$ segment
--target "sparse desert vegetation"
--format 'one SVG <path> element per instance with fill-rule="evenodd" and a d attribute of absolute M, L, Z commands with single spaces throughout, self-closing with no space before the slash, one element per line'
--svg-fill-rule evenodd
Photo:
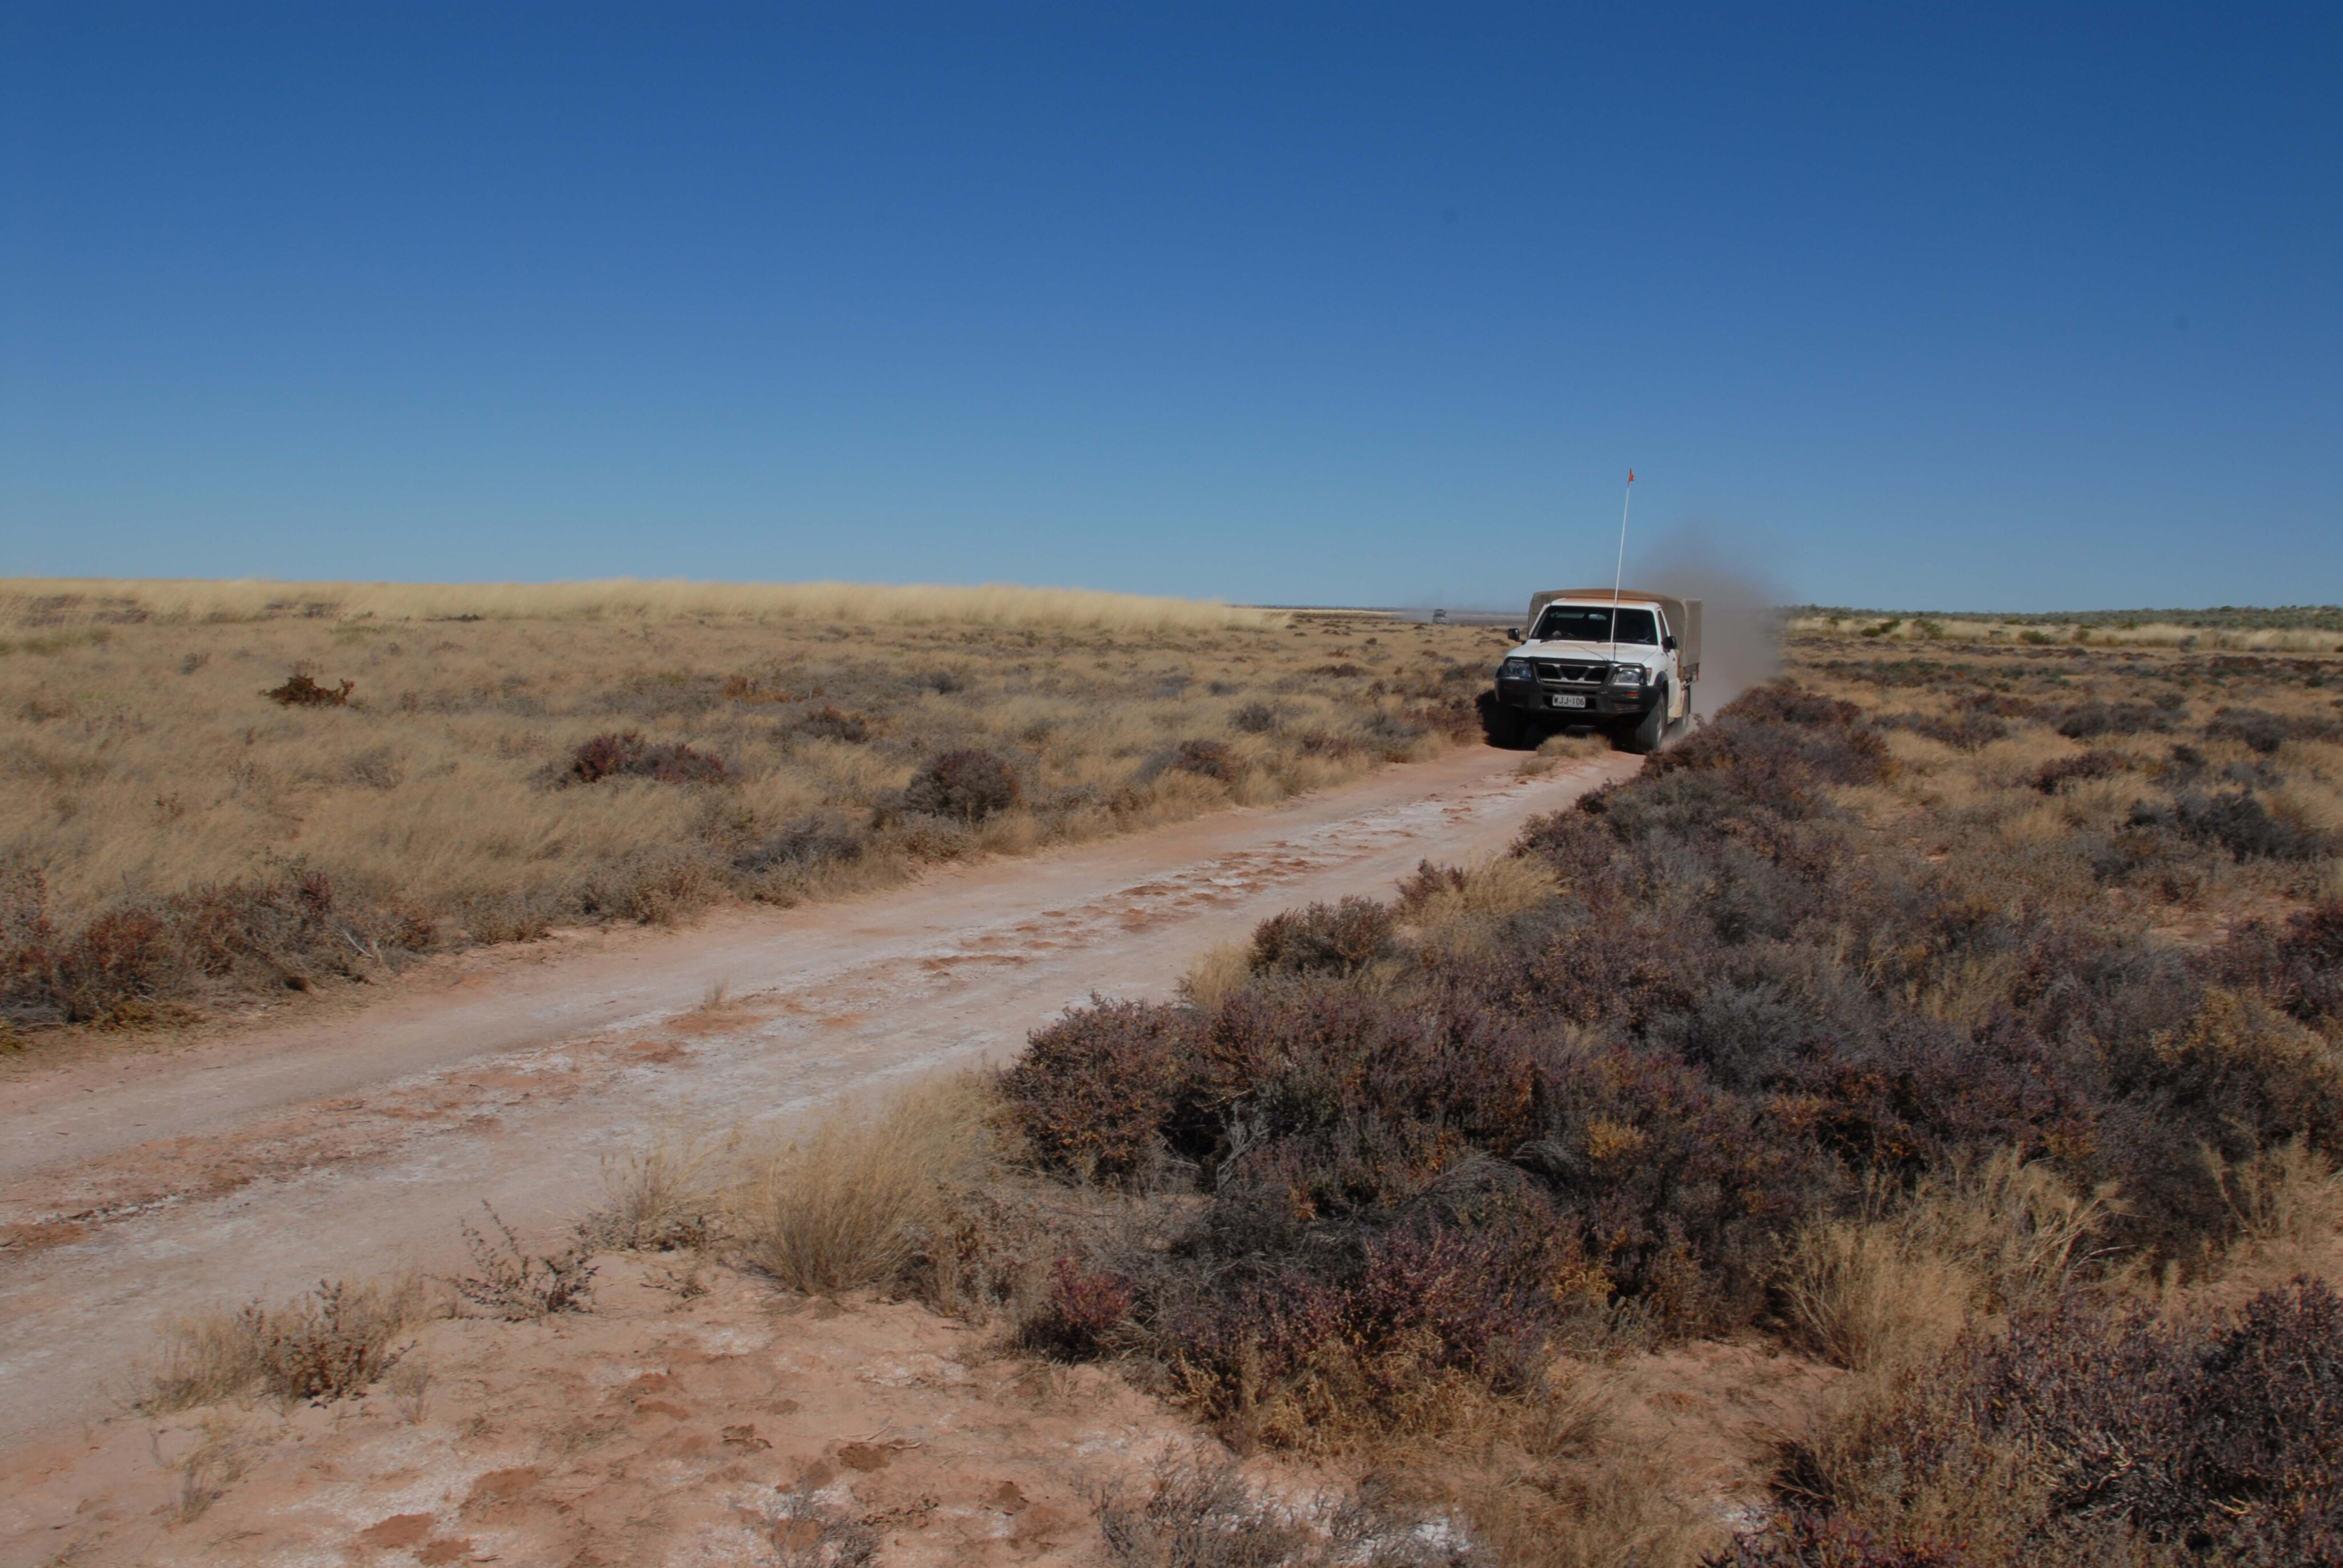
<path fill-rule="evenodd" d="M 2334 659 L 2191 650 L 1959 643 L 1918 653 L 1854 635 L 1795 639 L 1786 680 L 1755 689 L 1625 781 L 1534 822 L 1510 853 L 1472 867 L 1425 866 L 1391 894 L 1292 909 L 1197 964 L 1174 1002 L 1101 1000 L 1041 1024 L 1007 1069 L 830 1113 L 779 1144 L 676 1131 L 646 1138 L 567 1249 L 498 1252 L 671 1296 L 676 1322 L 757 1301 L 915 1334 L 956 1322 L 1010 1391 L 1075 1377 L 1149 1395 L 1220 1449 L 1113 1447 L 1061 1537 L 1105 1561 L 1907 1568 L 2343 1562 L 2343 1312 L 2331 1285 L 2343 1266 L 2343 766 Z M 800 1438 L 756 1537 L 825 1562 L 935 1545 L 892 1513 L 818 1491 L 832 1462 L 888 1464 L 874 1446 Z M 251 1363 L 224 1319 L 182 1348 L 187 1368 Z M 553 1318 L 474 1301 L 465 1333 L 529 1334 Z M 632 1432 L 614 1409 L 554 1465 L 585 1485 L 587 1452 Z M 187 1373 L 189 1421 L 223 1422 L 224 1374 Z M 933 807 L 994 786 L 932 755 Z M 730 1445 L 692 1459 L 690 1487 L 719 1483 Z M 751 1393 L 703 1393 L 730 1421 Z"/>
<path fill-rule="evenodd" d="M 545 588 L 15 582 L 0 604 L 0 1011 L 12 1038 L 49 1024 L 150 1027 L 225 1002 L 378 978 L 421 955 L 465 944 L 530 939 L 558 924 L 677 920 L 723 899 L 792 901 L 885 884 L 930 864 L 1121 832 L 1229 804 L 1268 802 L 1450 746 L 1469 733 L 1494 634 L 1463 628 L 1275 616 L 1217 606 L 1037 590 L 580 585 Z"/>
<path fill-rule="evenodd" d="M 1800 645 L 1790 683 L 1756 689 L 1626 782 L 1534 827 L 1503 869 L 1425 869 L 1393 900 L 1312 907 L 1263 925 L 1246 953 L 1216 957 L 1176 1005 L 1101 1002 L 1041 1030 L 1002 1091 L 1036 1164 L 1078 1190 L 1121 1192 L 1131 1214 L 1061 1266 L 1043 1311 L 1058 1354 L 1117 1358 L 1235 1445 L 1405 1464 L 1513 1563 L 1610 1563 L 1634 1539 L 1645 1561 L 1865 1564 L 2333 1561 L 2343 1548 L 2342 1428 L 2317 1392 L 2343 1373 L 2327 1286 L 2288 1277 L 2331 1263 L 2343 1075 L 2338 867 L 2343 771 L 2330 660 L 1971 645 L 1932 658 L 1874 656 L 1855 638 Z M 1598 1517 L 1586 1488 L 1606 1461 L 1600 1435 L 1539 1448 L 1521 1424 L 1580 1396 L 1587 1369 L 1670 1344 L 1754 1334 L 1848 1373 L 1812 1435 L 1783 1444 L 1770 1523 L 1730 1543 L 1721 1520 L 1685 1529 L 1662 1484 Z"/>
<path fill-rule="evenodd" d="M 1815 606 L 1795 607 L 1785 618 L 1791 629 L 1812 638 L 1850 636 L 1865 639 L 2044 647 L 2064 644 L 2232 651 L 2343 653 L 2343 606 L 2315 606 L 2019 614 L 1901 613 Z"/>

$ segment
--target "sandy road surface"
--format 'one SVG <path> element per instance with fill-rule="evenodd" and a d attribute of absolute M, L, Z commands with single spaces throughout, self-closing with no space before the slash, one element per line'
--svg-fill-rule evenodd
<path fill-rule="evenodd" d="M 104 1412 L 100 1379 L 149 1349 L 156 1322 L 176 1312 L 296 1292 L 321 1278 L 457 1261 L 457 1222 L 487 1198 L 522 1234 L 542 1240 L 595 1200 L 601 1162 L 661 1124 L 730 1125 L 790 1116 L 840 1093 L 1014 1051 L 1032 1027 L 1091 994 L 1163 995 L 1192 958 L 1283 907 L 1356 892 L 1383 894 L 1422 858 L 1461 863 L 1501 849 L 1524 819 L 1634 768 L 1614 756 L 1523 780 L 1516 755 L 1472 748 L 1269 810 L 1225 812 L 1152 834 L 940 873 L 897 892 L 792 911 L 738 911 L 681 932 L 636 933 L 491 968 L 452 985 L 406 988 L 365 1011 L 218 1040 L 176 1054 L 92 1060 L 0 1087 L 0 1440 L 43 1436 Z M 719 981 L 736 1000 L 716 1012 L 699 1006 Z"/>

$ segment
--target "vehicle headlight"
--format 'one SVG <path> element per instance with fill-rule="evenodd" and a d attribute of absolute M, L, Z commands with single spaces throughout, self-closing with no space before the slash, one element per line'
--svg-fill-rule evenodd
<path fill-rule="evenodd" d="M 1533 673 L 1533 667 L 1527 659 L 1508 658 L 1502 662 L 1499 674 L 1501 678 L 1514 679 L 1529 678 Z"/>
<path fill-rule="evenodd" d="M 1641 686 L 1646 673 L 1641 666 L 1623 664 L 1614 667 L 1610 676 L 1610 684 L 1624 686 Z"/>

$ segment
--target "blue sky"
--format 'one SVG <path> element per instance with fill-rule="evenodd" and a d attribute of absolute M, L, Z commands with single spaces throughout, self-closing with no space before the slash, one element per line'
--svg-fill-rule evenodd
<path fill-rule="evenodd" d="M 0 573 L 481 579 L 603 576 L 1047 582 L 1281 602 L 1514 603 L 1527 585 L 1607 572 L 1627 467 L 1643 538 L 1695 523 L 1801 600 L 1981 608 L 2335 601 L 2343 580 L 2343 6 L 1469 6 L 128 5 L 18 0 L 0 9 Z"/>

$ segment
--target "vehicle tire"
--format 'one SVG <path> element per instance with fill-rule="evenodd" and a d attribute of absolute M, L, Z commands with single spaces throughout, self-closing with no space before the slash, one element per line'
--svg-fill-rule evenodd
<path fill-rule="evenodd" d="M 1664 694 L 1639 719 L 1622 725 L 1614 734 L 1614 744 L 1618 749 L 1635 755 L 1648 755 L 1661 745 L 1665 724 L 1665 699 Z"/>
<path fill-rule="evenodd" d="M 1485 739 L 1490 746 L 1509 749 L 1520 749 L 1536 743 L 1529 738 L 1527 717 L 1519 710 L 1504 705 L 1493 692 L 1484 692 L 1480 698 L 1477 704 Z"/>

